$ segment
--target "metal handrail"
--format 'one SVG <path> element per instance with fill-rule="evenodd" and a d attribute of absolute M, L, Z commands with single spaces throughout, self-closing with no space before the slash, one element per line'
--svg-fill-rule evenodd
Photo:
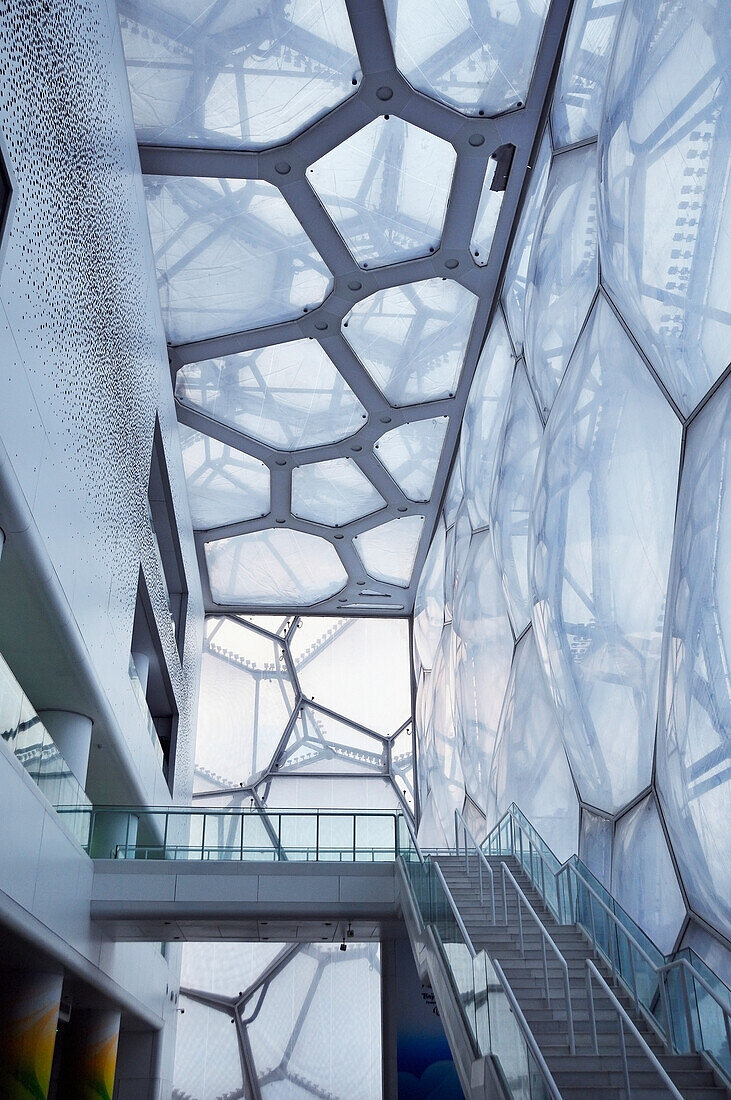
<path fill-rule="evenodd" d="M 526 836 L 531 847 L 557 883 L 557 897 L 559 876 L 565 872 L 568 877 L 572 874 L 610 920 L 617 934 L 621 934 L 629 946 L 628 958 L 631 970 L 631 983 L 618 971 L 613 936 L 608 934 L 609 958 L 614 983 L 621 981 L 628 988 L 638 1012 L 643 1012 L 645 1007 L 640 1001 L 633 954 L 633 949 L 656 976 L 665 1027 L 665 1035 L 649 1009 L 650 1020 L 669 1052 L 673 1050 L 673 1039 L 671 1017 L 665 975 L 674 968 L 681 968 L 683 973 L 682 988 L 689 1046 L 692 1052 L 697 1049 L 685 974 L 690 973 L 692 980 L 698 983 L 722 1011 L 727 1043 L 731 1051 L 731 1009 L 686 959 L 677 959 L 658 965 L 622 922 L 617 915 L 584 877 L 576 866 L 567 860 L 555 872 L 538 846 L 534 844 L 523 823 L 511 807 L 505 815 Z M 599 947 L 594 920 L 594 909 L 590 903 L 591 931 L 594 948 Z M 515 849 L 515 838 L 511 828 L 511 840 L 514 855 Z M 543 896 L 546 901 L 544 888 Z"/>
<path fill-rule="evenodd" d="M 439 865 L 436 861 L 430 861 L 431 865 L 435 871 L 446 896 L 471 957 L 474 959 L 477 954 L 471 939 L 457 908 L 456 904 Z"/>
<path fill-rule="evenodd" d="M 575 1054 L 575 1039 L 568 967 L 566 961 L 509 869 L 505 863 L 501 862 L 505 923 L 508 925 L 506 873 L 514 889 L 518 903 L 518 918 L 521 954 L 525 959 L 525 950 L 521 909 L 521 902 L 524 904 L 541 934 L 546 999 L 550 1007 L 551 1000 L 546 951 L 546 943 L 548 943 L 563 970 L 564 978 L 564 994 L 567 1021 L 567 1035 L 571 1054 Z"/>
<path fill-rule="evenodd" d="M 517 1022 L 527 1046 L 539 1069 L 546 1085 L 553 1100 L 563 1100 L 562 1096 L 546 1063 L 541 1051 L 504 973 L 500 964 L 497 960 L 493 960 L 493 966 L 499 979 L 513 1015 Z"/>
<path fill-rule="evenodd" d="M 599 1056 L 598 1039 L 596 1025 L 593 985 L 592 979 L 598 982 L 609 999 L 611 1005 L 618 1017 L 620 1042 L 628 1100 L 632 1094 L 624 1031 L 624 1025 L 627 1025 L 665 1086 L 676 1100 L 684 1099 L 634 1023 L 592 961 L 588 958 L 586 962 L 587 970 L 586 978 L 587 996 L 594 1053 Z"/>
<path fill-rule="evenodd" d="M 478 860 L 480 895 L 480 902 L 484 906 L 483 873 L 483 866 L 487 870 L 490 881 L 492 924 L 496 923 L 494 876 L 492 868 L 485 857 L 480 846 L 469 829 L 463 816 L 459 810 L 455 808 L 455 837 L 457 854 L 459 857 L 459 826 L 464 831 L 465 869 L 469 878 L 469 858 L 467 844 L 468 838 L 477 852 Z"/>

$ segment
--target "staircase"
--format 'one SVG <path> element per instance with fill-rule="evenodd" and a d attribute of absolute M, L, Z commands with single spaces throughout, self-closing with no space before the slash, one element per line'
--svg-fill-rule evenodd
<path fill-rule="evenodd" d="M 613 981 L 610 969 L 596 957 L 579 927 L 557 923 L 516 858 L 508 856 L 486 857 L 494 876 L 496 923 L 491 921 L 491 902 L 486 882 L 483 902 L 475 873 L 467 876 L 464 856 L 436 855 L 431 858 L 439 866 L 475 949 L 482 949 L 500 965 L 538 1045 L 563 1100 L 610 1100 L 628 1097 L 617 1014 L 603 990 L 594 984 L 594 1012 L 599 1054 L 595 1054 L 587 982 L 587 958 L 591 960 L 609 985 Z M 726 1100 L 730 1094 L 700 1054 L 668 1054 L 663 1043 L 620 985 L 612 991 L 682 1096 L 690 1100 Z M 625 1024 L 627 1062 L 632 1100 L 662 1100 L 673 1095 Z M 563 965 L 548 946 L 544 965 L 544 938 L 525 905 L 521 902 L 523 948 L 521 952 L 518 893 L 501 869 L 504 862 L 566 963 L 576 1054 L 570 1054 Z M 545 973 L 549 980 L 550 1004 L 546 998 Z"/>

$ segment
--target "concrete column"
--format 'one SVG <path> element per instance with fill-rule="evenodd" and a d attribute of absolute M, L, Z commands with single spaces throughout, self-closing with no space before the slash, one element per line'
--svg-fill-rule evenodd
<path fill-rule="evenodd" d="M 143 694 L 146 694 L 149 677 L 150 659 L 145 653 L 132 651 L 132 656 L 133 662 L 142 688 Z"/>
<path fill-rule="evenodd" d="M 2 993 L 0 997 L 0 1095 L 5 1100 L 27 1100 L 45 1098 L 48 1094 L 63 981 L 62 973 L 13 970 L 2 973 Z"/>
<path fill-rule="evenodd" d="M 98 1008 L 73 1008 L 64 1041 L 64 1050 L 59 1085 L 59 1096 L 67 1100 L 111 1100 L 114 1090 L 114 1086 L 121 1014 L 119 1010 Z"/>
<path fill-rule="evenodd" d="M 95 815 L 91 854 L 92 858 L 113 858 L 117 847 L 132 846 L 136 844 L 139 818 L 133 814 L 122 812 L 102 812 Z"/>
<path fill-rule="evenodd" d="M 68 767 L 81 786 L 85 788 L 90 750 L 92 730 L 92 721 L 88 717 L 74 712 L 59 710 L 43 710 L 38 712 L 38 716 L 50 735 Z"/>

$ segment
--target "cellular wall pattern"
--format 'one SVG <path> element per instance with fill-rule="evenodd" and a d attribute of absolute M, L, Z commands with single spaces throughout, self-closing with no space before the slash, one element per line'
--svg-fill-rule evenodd
<path fill-rule="evenodd" d="M 563 859 L 576 850 L 666 953 L 681 945 L 694 947 L 724 974 L 731 975 L 731 852 L 727 812 L 731 803 L 730 558 L 731 316 L 720 285 L 730 277 L 729 6 L 655 2 L 582 0 L 574 6 L 549 118 L 510 256 L 502 292 L 473 383 L 439 526 L 419 581 L 414 618 L 417 744 L 423 839 L 434 844 L 452 836 L 452 810 L 464 804 L 477 832 L 485 833 L 515 800 Z"/>
<path fill-rule="evenodd" d="M 4 0 L 0 5 L 0 52 L 4 77 L 0 87 L 0 113 L 14 193 L 0 282 L 0 319 L 3 353 L 0 434 L 104 688 L 131 747 L 125 749 L 147 798 L 158 802 L 170 798 L 127 672 L 139 568 L 144 569 L 180 718 L 178 737 L 178 793 L 184 798 L 190 786 L 201 623 L 201 600 L 158 304 L 152 255 L 143 228 L 145 216 L 115 7 L 99 0 L 42 4 Z M 187 641 L 182 665 L 171 632 L 167 599 L 145 506 L 156 409 L 160 419 L 191 594 Z M 104 789 L 104 768 L 93 770 L 89 775 L 96 798 L 114 802 L 133 793 Z"/>

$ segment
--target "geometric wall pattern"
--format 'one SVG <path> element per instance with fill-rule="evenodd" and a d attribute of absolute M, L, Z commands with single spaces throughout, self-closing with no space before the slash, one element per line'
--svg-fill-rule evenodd
<path fill-rule="evenodd" d="M 207 612 L 298 612 L 377 616 L 408 615 L 433 530 L 565 23 L 569 0 L 465 4 L 393 0 L 364 5 L 328 0 L 300 3 L 191 5 L 187 0 L 119 0 L 118 5 L 164 324 L 167 338 Z"/>
<path fill-rule="evenodd" d="M 404 809 L 411 814 L 414 806 L 413 761 L 408 626 L 404 619 L 238 616 L 207 617 L 203 652 L 193 800 L 200 805 L 266 805 L 273 808 Z"/>
<path fill-rule="evenodd" d="M 581 0 L 574 7 L 549 115 L 508 262 L 500 299 L 473 381 L 442 512 L 419 583 L 414 616 L 417 751 L 422 839 L 433 844 L 453 837 L 452 810 L 463 807 L 482 836 L 515 800 L 563 860 L 576 850 L 665 953 L 682 943 L 711 956 L 731 947 L 729 808 L 731 804 L 731 317 L 728 294 L 731 260 L 729 72 L 731 59 L 728 7 L 719 0 L 704 7 L 629 0 L 623 5 Z M 728 954 L 718 968 L 731 974 Z"/>
<path fill-rule="evenodd" d="M 284 1098 L 328 1097 L 332 1100 L 376 1100 L 381 1097 L 380 949 L 378 943 L 352 943 L 344 954 L 333 944 L 252 944 L 187 944 L 183 949 L 180 1000 L 182 1012 L 178 1022 L 173 1100 L 278 1100 Z"/>

